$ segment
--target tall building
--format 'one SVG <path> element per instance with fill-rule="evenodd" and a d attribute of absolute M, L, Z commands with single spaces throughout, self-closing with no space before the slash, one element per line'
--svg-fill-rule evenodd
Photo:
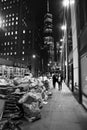
<path fill-rule="evenodd" d="M 0 35 L 0 53 L 1 57 L 7 58 L 9 59 L 13 59 L 15 63 L 16 60 L 26 63 L 28 66 L 30 63 L 30 52 L 32 45 L 31 46 L 32 40 L 32 33 L 31 26 L 29 22 L 29 1 L 27 0 L 1 0 L 0 5 L 0 23 L 3 23 L 1 24 Z"/>
<path fill-rule="evenodd" d="M 50 61 L 50 63 L 54 61 L 54 44 L 53 31 L 53 17 L 51 13 L 50 12 L 49 4 L 49 0 L 47 0 L 47 12 L 44 17 L 44 46 L 47 46 L 48 50 L 48 57 L 49 55 L 48 64 Z"/>

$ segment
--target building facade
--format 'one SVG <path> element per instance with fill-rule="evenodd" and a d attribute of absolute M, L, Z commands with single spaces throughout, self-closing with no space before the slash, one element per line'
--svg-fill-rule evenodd
<path fill-rule="evenodd" d="M 30 52 L 32 45 L 31 46 L 32 40 L 32 34 L 31 25 L 30 25 L 28 20 L 29 18 L 29 2 L 28 0 L 22 1 L 24 0 L 9 0 L 11 1 L 5 0 L 1 0 L 0 5 L 0 19 L 2 23 L 1 26 L 0 34 L 1 32 L 0 39 L 0 53 L 1 57 L 7 58 L 9 61 L 9 59 L 14 60 L 14 63 L 16 66 L 17 62 L 17 61 L 26 63 L 26 65 L 29 65 L 30 63 Z"/>

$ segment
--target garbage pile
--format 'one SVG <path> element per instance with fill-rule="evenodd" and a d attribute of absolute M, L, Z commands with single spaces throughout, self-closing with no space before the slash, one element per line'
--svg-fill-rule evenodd
<path fill-rule="evenodd" d="M 25 76 L 23 77 L 16 77 L 12 80 L 3 78 L 5 79 L 4 87 L 3 88 L 2 77 L 0 80 L 0 87 L 0 98 L 5 99 L 5 104 L 3 112 L 3 114 L 2 118 L 8 118 L 12 116 L 12 118 L 19 118 L 24 117 L 30 121 L 34 121 L 41 118 L 41 108 L 43 107 L 44 103 L 47 103 L 48 98 L 52 96 L 52 92 L 50 90 L 49 80 L 47 77 L 46 80 L 42 80 L 44 79 L 40 77 L 36 78 L 32 76 Z"/>

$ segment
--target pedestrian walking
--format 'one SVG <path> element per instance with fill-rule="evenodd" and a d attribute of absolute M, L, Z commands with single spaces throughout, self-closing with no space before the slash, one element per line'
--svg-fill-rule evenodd
<path fill-rule="evenodd" d="M 62 90 L 62 82 L 63 78 L 61 74 L 59 74 L 58 77 L 58 82 L 59 90 Z"/>
<path fill-rule="evenodd" d="M 55 89 L 55 87 L 57 80 L 56 73 L 54 73 L 52 78 L 53 82 L 53 86 Z"/>

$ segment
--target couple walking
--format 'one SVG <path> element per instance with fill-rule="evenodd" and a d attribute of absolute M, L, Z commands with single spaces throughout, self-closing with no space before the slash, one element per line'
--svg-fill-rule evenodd
<path fill-rule="evenodd" d="M 62 82 L 63 78 L 61 74 L 59 72 L 58 76 L 56 73 L 54 73 L 53 78 L 53 85 L 54 89 L 57 81 L 58 85 L 60 91 L 62 88 Z"/>

